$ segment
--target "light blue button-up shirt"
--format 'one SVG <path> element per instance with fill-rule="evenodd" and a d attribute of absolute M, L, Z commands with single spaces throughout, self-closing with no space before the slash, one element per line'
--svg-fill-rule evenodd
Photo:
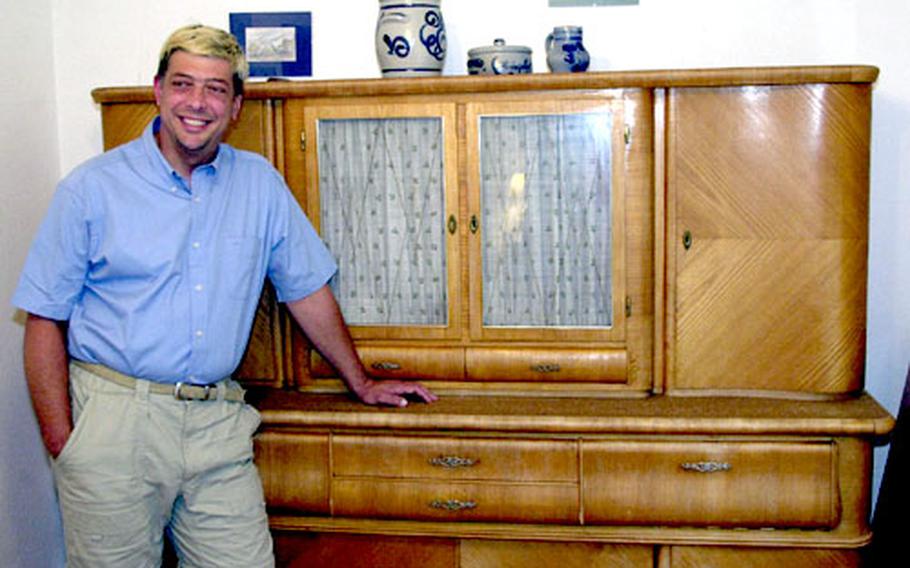
<path fill-rule="evenodd" d="M 61 181 L 28 256 L 12 304 L 47 319 L 68 320 L 68 350 L 72 357 L 158 382 L 211 383 L 232 373 L 243 355 L 265 277 L 269 276 L 281 302 L 301 299 L 321 288 L 336 271 L 336 264 L 276 170 L 260 156 L 222 144 L 213 163 L 195 168 L 190 186 L 167 164 L 154 139 L 158 118 L 147 127 L 141 137 L 84 163 Z"/>

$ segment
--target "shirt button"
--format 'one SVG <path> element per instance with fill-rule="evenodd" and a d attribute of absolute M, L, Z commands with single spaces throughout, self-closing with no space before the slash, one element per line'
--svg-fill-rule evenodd
<path fill-rule="evenodd" d="M 194 202 L 199 203 L 201 202 L 201 197 L 198 197 L 198 196 L 194 198 Z"/>
<path fill-rule="evenodd" d="M 176 186 L 172 186 L 170 189 L 171 193 L 175 193 L 177 192 L 177 188 Z"/>
<path fill-rule="evenodd" d="M 194 286 L 195 291 L 200 292 L 203 290 L 203 286 L 202 284 L 198 284 Z"/>
<path fill-rule="evenodd" d="M 195 333 L 195 336 L 198 337 L 202 337 L 204 334 L 205 333 L 201 330 L 197 330 Z"/>
<path fill-rule="evenodd" d="M 197 241 L 192 243 L 192 247 L 195 249 L 199 249 L 201 247 L 201 243 Z"/>

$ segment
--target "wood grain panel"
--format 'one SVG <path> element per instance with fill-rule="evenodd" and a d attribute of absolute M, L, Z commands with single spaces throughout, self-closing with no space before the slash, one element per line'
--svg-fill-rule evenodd
<path fill-rule="evenodd" d="M 624 120 L 629 128 L 629 140 L 625 147 L 624 176 L 626 218 L 626 294 L 628 313 L 626 320 L 626 341 L 627 361 L 626 384 L 630 390 L 652 390 L 655 386 L 654 340 L 656 271 L 655 266 L 655 235 L 664 233 L 655 230 L 656 211 L 655 156 L 655 131 L 653 111 L 654 97 L 652 91 L 627 89 L 623 91 Z"/>
<path fill-rule="evenodd" d="M 856 550 L 797 549 L 759 549 L 724 547 L 673 547 L 670 554 L 671 558 L 668 568 L 841 568 L 860 566 L 860 556 Z"/>
<path fill-rule="evenodd" d="M 541 483 L 525 484 L 484 481 L 478 482 L 412 480 L 336 478 L 332 484 L 333 515 L 373 518 L 439 521 L 486 521 L 499 522 L 576 524 L 579 518 L 578 488 L 576 484 Z"/>
<path fill-rule="evenodd" d="M 670 388 L 763 390 L 838 394 L 861 390 L 865 337 L 865 313 L 870 95 L 868 85 L 804 85 L 796 86 L 672 90 L 669 97 L 668 152 L 668 189 L 674 213 L 667 249 L 676 274 L 667 295 L 675 299 L 672 327 Z"/>
<path fill-rule="evenodd" d="M 460 568 L 653 568 L 653 548 L 648 546 L 617 545 L 586 543 L 556 543 L 501 541 L 463 540 L 460 544 Z"/>
<path fill-rule="evenodd" d="M 258 304 L 245 354 L 233 376 L 245 386 L 269 386 L 279 389 L 286 381 L 283 359 L 282 322 L 286 316 L 282 315 L 272 284 L 267 280 Z"/>
<path fill-rule="evenodd" d="M 691 89 L 672 91 L 670 101 L 672 145 L 676 156 L 675 182 L 679 195 L 679 220 L 698 238 L 866 238 L 868 210 L 870 91 L 867 86 L 845 85 L 806 85 L 795 87 L 753 87 L 718 89 Z"/>
<path fill-rule="evenodd" d="M 259 153 L 274 163 L 274 146 L 272 142 L 274 131 L 267 101 L 245 101 L 240 117 L 232 126 L 225 141 L 237 148 Z M 152 102 L 144 103 L 108 103 L 103 106 L 102 121 L 104 148 L 109 149 L 130 141 L 140 136 L 147 125 L 158 113 L 158 107 Z"/>
<path fill-rule="evenodd" d="M 754 390 L 801 391 L 819 393 L 851 392 L 861 389 L 865 339 L 865 281 L 859 278 L 865 273 L 866 249 L 864 240 L 791 241 L 715 239 L 695 242 L 690 250 L 679 253 L 682 267 L 678 275 L 676 329 L 676 374 L 674 387 L 680 389 L 715 388 Z"/>
<path fill-rule="evenodd" d="M 830 528 L 838 523 L 840 511 L 838 498 L 834 447 L 832 443 L 692 442 L 605 441 L 582 443 L 584 512 L 586 524 L 672 525 L 732 527 L 797 527 Z"/>
<path fill-rule="evenodd" d="M 423 538 L 336 534 L 309 534 L 274 532 L 276 566 L 282 568 L 457 568 L 457 541 L 452 539 Z"/>
<path fill-rule="evenodd" d="M 262 479 L 267 505 L 274 509 L 287 509 L 309 513 L 324 514 L 329 511 L 329 471 L 328 436 L 319 434 L 291 434 L 276 432 L 263 432 L 255 438 L 255 460 Z"/>
<path fill-rule="evenodd" d="M 625 383 L 628 373 L 626 349 L 607 349 L 587 348 L 567 349 L 530 347 L 520 348 L 469 347 L 466 351 L 466 373 L 468 380 L 572 382 Z"/>
<path fill-rule="evenodd" d="M 577 446 L 573 441 L 541 440 L 497 440 L 466 438 L 421 438 L 378 436 L 334 436 L 333 441 L 333 473 L 337 476 L 358 476 L 466 480 L 555 481 L 574 483 L 578 481 Z"/>

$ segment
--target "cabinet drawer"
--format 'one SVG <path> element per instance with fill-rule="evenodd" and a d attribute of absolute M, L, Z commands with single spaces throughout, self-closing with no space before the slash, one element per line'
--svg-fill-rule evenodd
<path fill-rule="evenodd" d="M 328 453 L 329 447 L 328 436 L 319 434 L 290 434 L 274 432 L 263 432 L 255 438 L 255 458 L 262 480 L 266 501 L 270 507 L 275 508 L 325 514 L 329 509 L 328 501 L 329 483 Z"/>
<path fill-rule="evenodd" d="M 654 547 L 646 545 L 633 545 L 590 543 L 571 543 L 481 540 L 470 540 L 466 539 L 461 541 L 459 546 L 460 568 L 595 568 L 655 568 Z"/>
<path fill-rule="evenodd" d="M 585 443 L 582 450 L 585 521 L 592 524 L 648 524 L 735 527 L 774 527 L 829 528 L 838 524 L 840 511 L 837 490 L 835 447 L 833 443 L 688 442 L 606 441 Z"/>
<path fill-rule="evenodd" d="M 333 479 L 333 515 L 381 518 L 395 518 L 419 520 L 519 522 L 577 524 L 579 519 L 578 488 L 576 484 L 541 483 L 521 484 L 513 483 L 375 479 L 339 478 Z"/>
<path fill-rule="evenodd" d="M 863 565 L 859 551 L 854 550 L 810 549 L 806 548 L 770 549 L 739 547 L 686 547 L 674 546 L 670 551 L 670 568 L 764 568 L 768 567 L 781 568 L 853 568 Z"/>
<path fill-rule="evenodd" d="M 625 349 L 549 349 L 527 348 L 468 348 L 466 354 L 466 371 L 468 380 L 527 381 L 591 382 L 606 383 L 622 383 L 627 381 L 627 357 Z"/>
<path fill-rule="evenodd" d="M 416 379 L 426 379 L 459 381 L 464 379 L 464 349 L 459 347 L 454 348 L 436 347 L 406 347 L 363 345 L 358 345 L 356 349 L 369 374 L 377 378 Z M 312 352 L 311 371 L 314 377 L 334 377 L 338 374 L 331 365 L 315 351 Z"/>
<path fill-rule="evenodd" d="M 419 438 L 342 435 L 333 437 L 333 472 L 334 476 L 438 479 L 443 480 L 483 480 L 519 482 L 559 482 L 578 483 L 578 473 L 576 443 L 571 441 L 463 439 L 449 438 Z"/>

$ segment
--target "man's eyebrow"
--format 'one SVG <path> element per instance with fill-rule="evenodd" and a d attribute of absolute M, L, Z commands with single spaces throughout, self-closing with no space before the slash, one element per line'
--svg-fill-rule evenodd
<path fill-rule="evenodd" d="M 228 85 L 231 83 L 227 80 L 219 77 L 211 77 L 207 78 L 201 77 L 197 77 L 191 74 L 183 72 L 175 72 L 173 76 L 174 78 L 178 78 L 189 79 L 193 81 L 201 81 L 205 83 L 212 83 L 214 82 Z"/>

